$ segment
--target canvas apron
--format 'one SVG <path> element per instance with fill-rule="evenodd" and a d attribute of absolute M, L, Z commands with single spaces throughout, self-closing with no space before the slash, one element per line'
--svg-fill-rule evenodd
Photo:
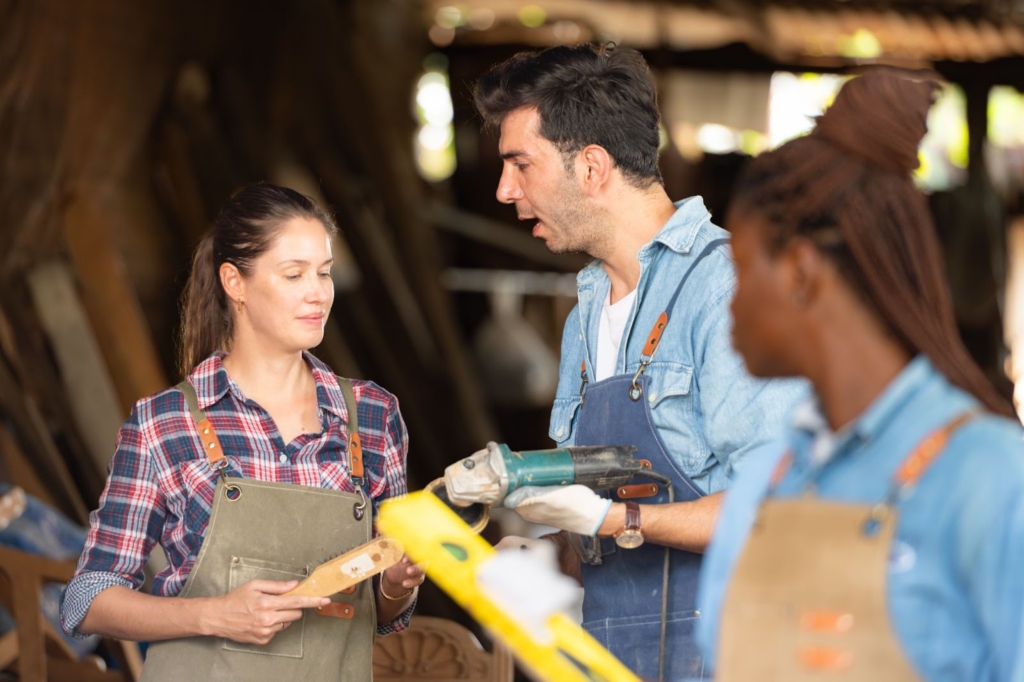
<path fill-rule="evenodd" d="M 668 551 L 668 600 L 665 617 L 664 680 L 703 678 L 703 659 L 693 636 L 697 616 L 696 601 L 701 555 L 647 543 L 635 549 L 620 549 L 612 539 L 573 538 L 583 546 L 582 578 L 584 583 L 583 628 L 639 676 L 649 680 L 659 679 L 659 664 L 666 555 Z M 637 373 L 618 375 L 588 385 L 585 365 L 582 369 L 581 403 L 575 440 L 575 445 L 634 445 L 637 449 L 636 457 L 650 463 L 650 468 L 672 479 L 675 501 L 691 501 L 705 495 L 675 463 L 654 425 L 647 396 L 650 380 L 643 372 L 651 362 L 682 288 L 698 263 L 728 240 L 711 241 L 692 263 L 648 337 Z M 610 491 L 609 496 L 617 502 L 632 498 L 646 505 L 669 502 L 666 487 L 652 482 L 641 482 Z"/>
<path fill-rule="evenodd" d="M 180 598 L 218 597 L 253 579 L 282 581 L 303 579 L 314 566 L 372 539 L 371 510 L 362 489 L 362 453 L 358 435 L 357 410 L 350 382 L 338 378 L 347 404 L 350 463 L 357 494 L 304 486 L 228 478 L 222 448 L 205 414 L 199 410 L 193 387 L 186 381 L 177 386 L 185 395 L 212 468 L 220 471 L 206 535 Z M 266 645 L 246 644 L 219 637 L 193 637 L 155 642 L 149 647 L 141 679 L 145 682 L 179 682 L 183 680 L 239 680 L 277 682 L 285 679 L 309 682 L 368 681 L 372 679 L 371 659 L 376 620 L 372 581 L 366 581 L 332 598 L 332 603 L 318 610 L 306 609 L 302 618 L 281 631 Z"/>
<path fill-rule="evenodd" d="M 971 412 L 962 414 L 925 438 L 898 468 L 886 501 L 874 506 L 823 501 L 810 495 L 800 498 L 776 499 L 770 493 L 788 468 L 791 457 L 785 456 L 776 470 L 768 495 L 762 504 L 724 599 L 716 675 L 718 682 L 800 682 L 821 681 L 866 682 L 910 682 L 919 679 L 900 646 L 888 616 L 886 581 L 890 550 L 898 521 L 896 505 L 903 489 L 915 483 L 943 449 L 953 431 L 974 416 Z"/>

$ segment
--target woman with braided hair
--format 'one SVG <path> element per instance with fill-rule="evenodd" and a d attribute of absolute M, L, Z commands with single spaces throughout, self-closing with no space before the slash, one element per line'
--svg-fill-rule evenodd
<path fill-rule="evenodd" d="M 796 408 L 781 442 L 750 461 L 728 493 L 701 573 L 701 638 L 718 680 L 910 680 L 1024 680 L 1024 444 L 1009 403 L 988 383 L 959 340 L 939 247 L 925 201 L 910 179 L 936 86 L 874 71 L 847 83 L 812 133 L 753 160 L 741 177 L 729 219 L 739 283 L 733 301 L 733 341 L 754 376 L 807 376 L 814 388 L 813 400 Z"/>

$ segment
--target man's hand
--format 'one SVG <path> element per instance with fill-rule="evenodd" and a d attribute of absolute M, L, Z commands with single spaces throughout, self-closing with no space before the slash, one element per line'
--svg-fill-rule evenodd
<path fill-rule="evenodd" d="M 262 645 L 269 643 L 273 637 L 303 615 L 302 609 L 323 606 L 330 602 L 330 598 L 293 595 L 282 596 L 297 585 L 298 581 L 285 582 L 261 580 L 252 580 L 224 595 L 210 600 L 203 628 L 205 634 L 227 638 L 237 642 L 252 643 Z"/>
<path fill-rule="evenodd" d="M 602 498 L 584 485 L 571 485 L 566 487 L 550 486 L 541 487 L 527 486 L 517 490 L 505 498 L 504 506 L 514 510 L 525 520 L 592 537 L 601 525 L 612 503 L 609 499 Z"/>

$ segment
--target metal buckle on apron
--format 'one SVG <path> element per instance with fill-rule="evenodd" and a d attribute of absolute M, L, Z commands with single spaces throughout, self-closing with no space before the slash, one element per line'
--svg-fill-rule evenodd
<path fill-rule="evenodd" d="M 225 458 L 210 464 L 211 468 L 216 472 L 224 484 L 224 492 L 226 499 L 233 502 L 239 500 L 242 494 L 242 490 L 240 486 L 228 482 L 228 478 L 226 472 L 228 460 Z"/>
<path fill-rule="evenodd" d="M 646 369 L 651 363 L 653 357 L 641 356 L 640 364 L 632 380 L 629 392 L 630 399 L 635 402 L 639 401 L 642 396 L 643 390 L 639 382 L 640 377 L 644 374 Z"/>
<path fill-rule="evenodd" d="M 356 520 L 361 520 L 363 519 L 368 501 L 362 486 L 362 479 L 360 478 L 353 477 L 352 480 L 357 493 L 361 500 L 353 505 L 353 515 Z"/>

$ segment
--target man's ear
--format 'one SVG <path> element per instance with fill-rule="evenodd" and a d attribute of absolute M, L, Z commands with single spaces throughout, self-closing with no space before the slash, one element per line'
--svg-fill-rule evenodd
<path fill-rule="evenodd" d="M 588 196 L 595 196 L 606 186 L 615 167 L 614 161 L 606 149 L 598 145 L 592 144 L 581 150 L 577 156 L 576 163 L 577 178 L 580 183 L 582 192 Z"/>
<path fill-rule="evenodd" d="M 235 265 L 225 262 L 219 268 L 219 275 L 222 286 L 231 303 L 236 304 L 240 301 L 244 301 L 246 290 L 246 283 L 240 272 Z"/>

